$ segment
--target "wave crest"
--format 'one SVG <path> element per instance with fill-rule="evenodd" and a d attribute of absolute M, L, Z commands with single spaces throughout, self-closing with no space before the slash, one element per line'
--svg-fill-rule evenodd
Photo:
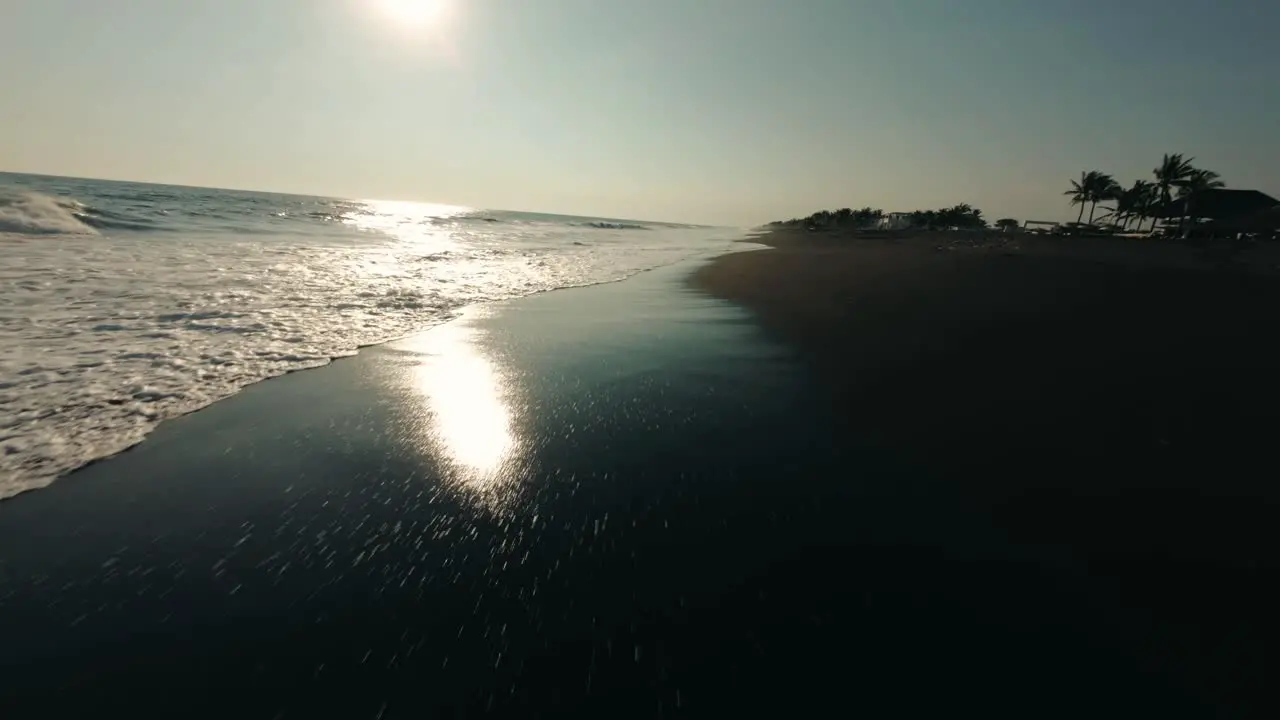
<path fill-rule="evenodd" d="M 644 225 L 617 222 L 597 221 L 583 223 L 584 226 L 600 229 L 629 230 L 649 230 L 650 228 Z"/>
<path fill-rule="evenodd" d="M 86 207 L 72 199 L 56 197 L 34 192 L 9 193 L 0 191 L 0 233 L 28 235 L 98 235 L 94 228 L 81 220 L 79 215 Z"/>
<path fill-rule="evenodd" d="M 115 230 L 154 231 L 163 229 L 155 221 L 145 218 L 128 216 L 82 205 L 79 205 L 74 212 L 76 219 L 88 226 L 101 230 Z"/>

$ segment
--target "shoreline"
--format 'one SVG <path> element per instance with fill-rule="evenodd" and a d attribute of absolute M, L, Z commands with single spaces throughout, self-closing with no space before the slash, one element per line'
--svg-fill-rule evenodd
<path fill-rule="evenodd" d="M 569 285 L 536 291 L 525 295 L 485 300 L 451 309 L 448 314 L 433 324 L 374 342 L 358 345 L 344 354 L 330 356 L 322 363 L 289 369 L 283 372 L 261 378 L 240 386 L 235 391 L 193 408 L 165 417 L 152 423 L 137 440 L 117 450 L 96 456 L 47 480 L 45 476 L 41 476 L 38 484 L 28 484 L 13 492 L 0 496 L 0 513 L 5 504 L 28 493 L 46 490 L 55 483 L 63 481 L 88 468 L 130 452 L 142 445 L 161 426 L 206 410 L 260 384 L 298 373 L 319 370 L 356 356 L 362 351 L 402 341 L 456 321 L 460 318 L 481 308 L 497 306 L 545 294 L 603 286 L 625 282 L 643 274 L 668 268 L 704 263 L 717 256 L 704 255 L 682 259 L 666 264 L 640 270 L 624 277 L 579 285 Z M 743 242 L 746 240 L 734 240 L 730 242 Z"/>
<path fill-rule="evenodd" d="M 753 231 L 763 244 L 772 246 L 840 242 L 902 246 L 937 252 L 978 252 L 1051 257 L 1078 262 L 1239 272 L 1268 275 L 1280 275 L 1280 244 L 1264 241 L 1233 242 L 1229 241 L 1210 242 L 1103 235 L 1057 236 L 1041 233 L 1018 231 L 1007 232 L 994 229 L 954 230 L 898 230 L 808 229 L 789 226 L 774 227 L 764 226 Z"/>
<path fill-rule="evenodd" d="M 1266 621 L 1277 601 L 1270 496 L 1144 474 L 1111 485 L 1102 477 L 1149 462 L 1148 452 L 1100 469 L 1088 453 L 1070 462 L 1037 446 L 1004 453 L 1013 437 L 970 450 L 929 436 L 918 413 L 945 411 L 958 379 L 974 385 L 950 340 L 963 337 L 978 355 L 991 352 L 992 334 L 963 327 L 977 310 L 1005 308 L 1010 295 L 1052 297 L 1109 275 L 1016 284 L 999 267 L 1025 260 L 995 255 L 954 263 L 959 254 L 819 246 L 726 254 L 700 266 L 674 265 L 620 282 L 477 307 L 461 319 L 313 370 L 279 377 L 164 425 L 138 447 L 4 506 L 0 546 L 24 550 L 0 556 L 0 706 L 49 715 L 50 704 L 217 717 L 464 714 L 650 716 L 657 712 L 814 714 L 838 702 L 874 713 L 965 707 L 1014 716 L 1079 715 L 1102 706 L 1135 715 L 1235 711 L 1265 706 L 1271 676 L 1261 658 L 1275 637 Z M 995 423 L 1000 417 L 983 408 L 923 423 Z M 717 290 L 746 297 L 740 306 L 689 285 L 725 271 Z M 916 336 L 940 307 L 950 314 L 933 345 Z M 989 294 L 952 308 L 951 293 L 976 284 Z M 938 364 L 955 368 L 937 379 L 925 372 Z M 1025 272 L 1059 275 L 1054 263 Z"/>
<path fill-rule="evenodd" d="M 691 636 L 663 619 L 712 612 L 708 605 L 773 544 L 733 523 L 757 516 L 755 494 L 782 496 L 765 481 L 802 465 L 818 467 L 827 451 L 799 463 L 773 455 L 770 442 L 799 429 L 808 395 L 785 350 L 763 341 L 743 311 L 681 287 L 688 268 L 671 266 L 625 283 L 532 296 L 473 311 L 460 320 L 308 372 L 279 377 L 159 427 L 144 444 L 5 505 L 0 546 L 23 551 L 0 554 L 0 632 L 7 640 L 0 668 L 0 705 L 16 714 L 119 706 L 132 712 L 269 718 L 288 710 L 307 716 L 362 716 L 389 702 L 388 717 L 415 716 L 412 709 L 538 709 L 577 713 L 594 706 L 620 711 L 676 701 L 712 707 L 725 674 L 695 672 L 732 629 L 715 620 Z M 627 651 L 614 663 L 601 653 L 607 642 Z M 662 643 L 683 644 L 682 659 L 667 658 Z M 806 421 L 804 439 L 819 440 L 823 428 Z"/>

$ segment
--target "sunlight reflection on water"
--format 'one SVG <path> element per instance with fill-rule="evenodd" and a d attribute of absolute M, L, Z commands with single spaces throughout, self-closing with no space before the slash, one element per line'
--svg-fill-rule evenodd
<path fill-rule="evenodd" d="M 359 209 L 342 215 L 344 222 L 361 230 L 383 233 L 404 241 L 442 242 L 442 248 L 451 245 L 449 233 L 441 230 L 436 223 L 465 215 L 474 210 L 465 207 L 414 202 L 369 200 L 364 202 Z"/>
<path fill-rule="evenodd" d="M 384 278 L 414 278 L 428 271 L 432 285 L 448 285 L 455 289 L 475 289 L 497 276 L 513 273 L 513 269 L 495 268 L 496 263 L 477 248 L 475 235 L 461 230 L 458 222 L 476 211 L 467 207 L 414 202 L 369 200 L 343 215 L 343 222 L 365 232 L 393 240 L 390 244 L 378 249 L 364 247 L 352 252 L 350 266 L 353 276 L 360 281 L 378 281 Z"/>
<path fill-rule="evenodd" d="M 0 453 L 0 497 L 42 486 L 70 470 L 138 443 L 160 421 L 192 412 L 266 378 L 327 363 L 367 345 L 385 342 L 449 321 L 464 307 L 555 289 L 614 281 L 687 258 L 720 252 L 738 235 L 735 231 L 654 224 L 632 226 L 593 219 L 410 202 L 361 201 L 0 174 L 0 203 L 13 207 L 20 232 L 0 231 L 0 380 L 0 426 L 4 427 L 5 451 Z M 92 232 L 78 217 L 95 218 Z"/>

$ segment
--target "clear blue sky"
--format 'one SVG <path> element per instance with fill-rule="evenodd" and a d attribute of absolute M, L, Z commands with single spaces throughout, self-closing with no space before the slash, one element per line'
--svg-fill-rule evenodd
<path fill-rule="evenodd" d="M 1083 169 L 1103 169 L 1125 181 L 1148 176 L 1163 152 L 1186 152 L 1234 186 L 1280 193 L 1280 4 L 1250 0 L 1145 0 L 1056 2 L 995 0 L 451 0 L 445 16 L 423 28 L 407 27 L 376 7 L 381 0 L 0 0 L 0 169 L 369 198 L 412 199 L 486 207 L 746 225 L 828 207 L 873 205 L 892 210 L 971 202 L 993 216 L 1059 220 L 1072 214 L 1060 192 Z"/>

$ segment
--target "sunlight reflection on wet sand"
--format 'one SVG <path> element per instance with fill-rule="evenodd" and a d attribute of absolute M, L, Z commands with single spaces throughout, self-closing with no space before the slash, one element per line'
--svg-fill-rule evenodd
<path fill-rule="evenodd" d="M 502 368 L 488 355 L 481 342 L 483 335 L 475 323 L 477 313 L 465 319 L 442 325 L 399 344 L 400 348 L 417 356 L 403 378 L 405 389 L 421 399 L 412 406 L 415 410 L 411 440 L 425 453 L 432 453 L 448 463 L 450 476 L 461 489 L 479 496 L 490 506 L 504 505 L 514 488 L 516 465 L 522 444 L 516 434 L 511 405 L 512 384 Z"/>

